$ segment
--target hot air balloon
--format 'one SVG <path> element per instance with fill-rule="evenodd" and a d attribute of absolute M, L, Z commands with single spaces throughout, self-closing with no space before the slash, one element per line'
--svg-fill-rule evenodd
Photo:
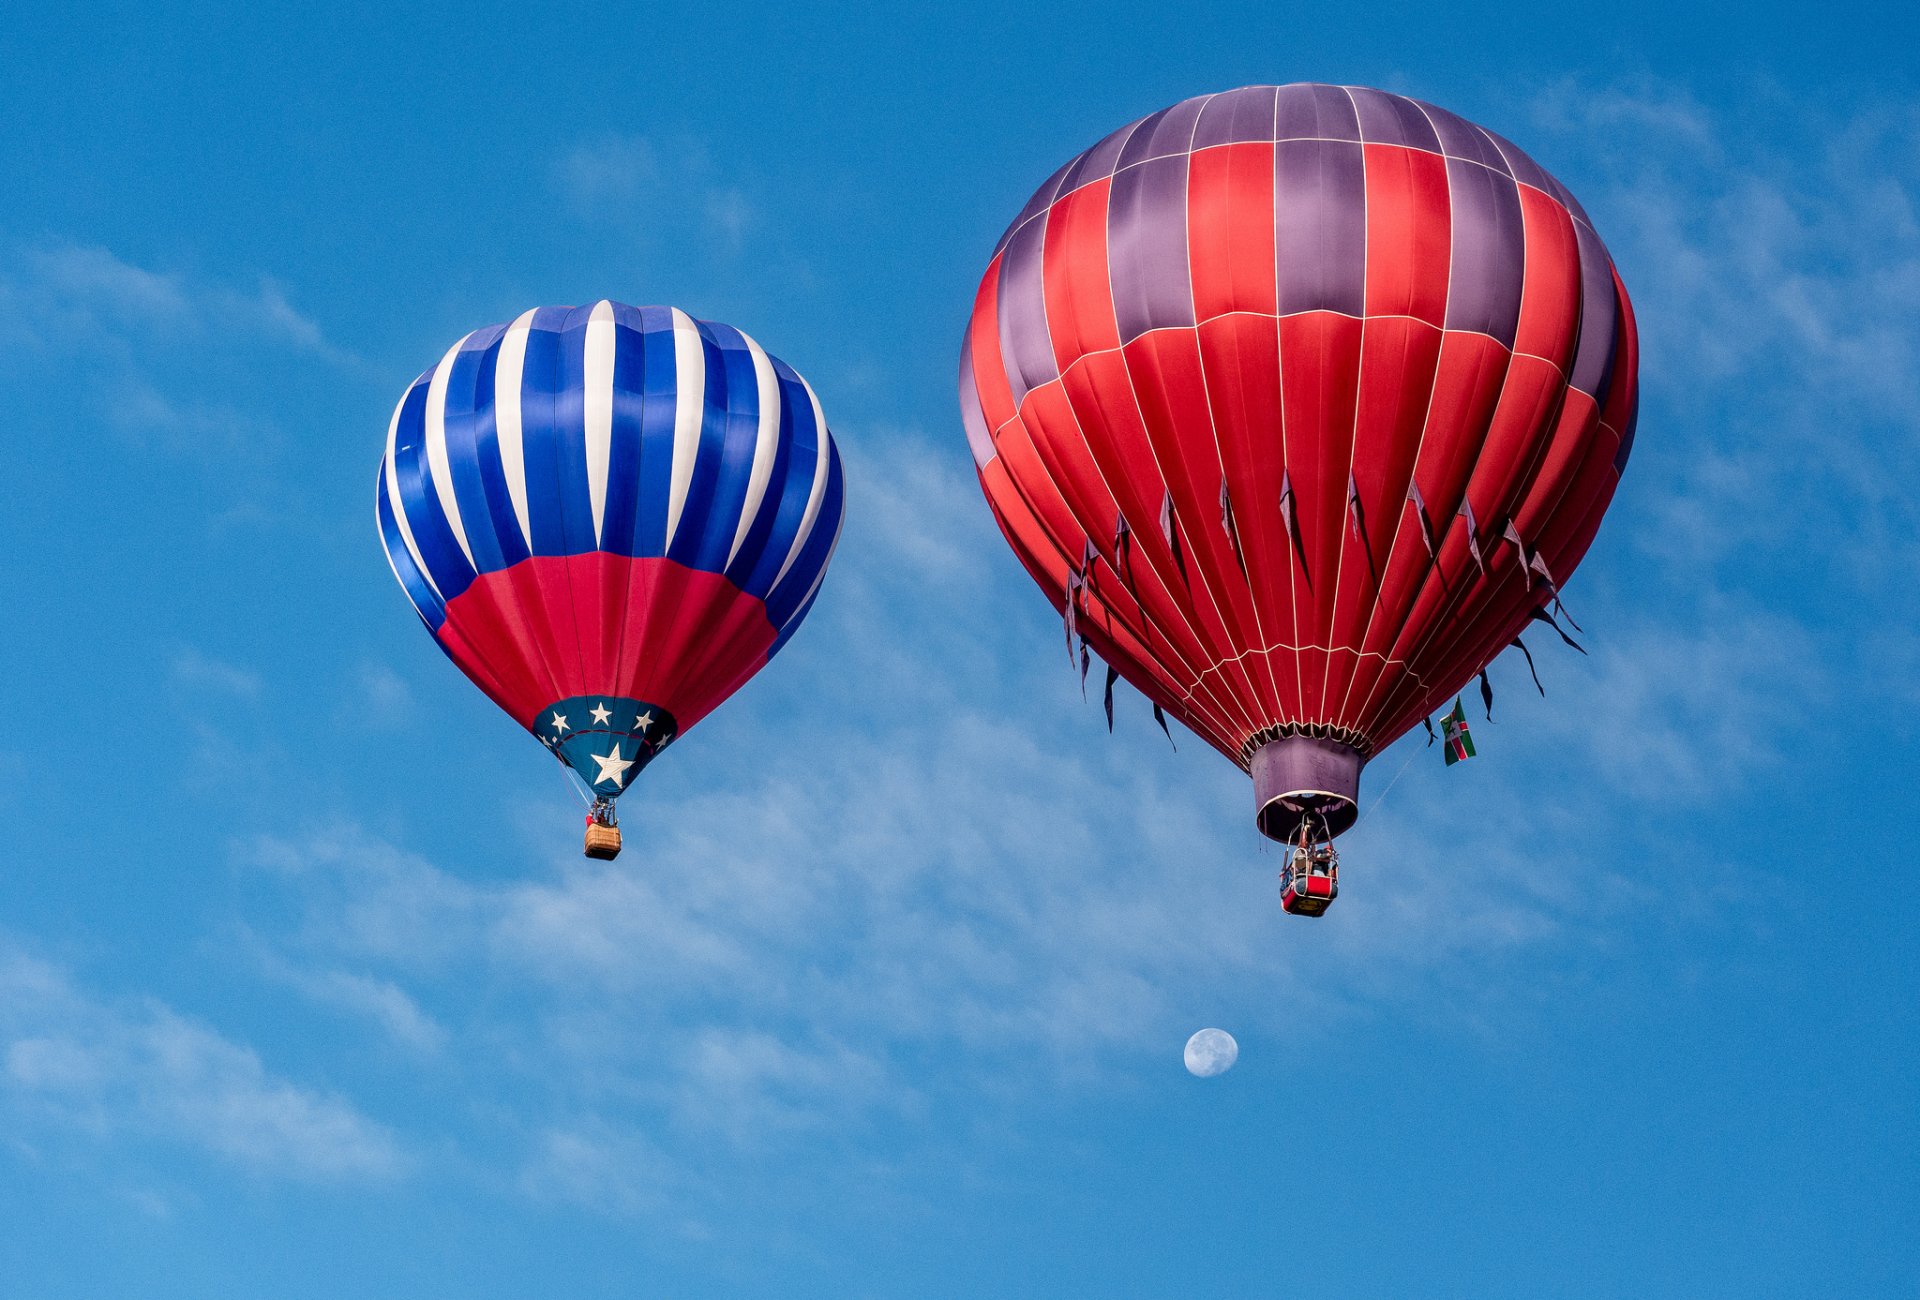
<path fill-rule="evenodd" d="M 621 847 L 614 803 L 652 759 L 761 669 L 797 630 L 817 595 L 843 518 L 843 469 L 816 396 L 800 376 L 740 331 L 674 310 L 601 301 L 588 306 L 537 308 L 463 338 L 409 388 L 393 414 L 376 490 L 378 529 L 395 576 L 446 656 L 575 774 L 589 809 L 587 855 L 611 859 Z"/>
<path fill-rule="evenodd" d="M 1591 543 L 1634 440 L 1637 344 L 1629 298 L 1589 218 L 1568 190 L 1511 143 L 1442 109 L 1368 88 L 1302 84 L 1241 89 L 1186 100 L 1122 128 L 1071 160 L 1037 190 L 1001 239 L 979 287 L 960 358 L 959 405 L 984 492 L 1010 546 L 1080 639 L 1126 680 L 1253 776 L 1258 829 L 1296 848 L 1284 893 L 1289 910 L 1318 914 L 1338 890 L 1332 839 L 1355 823 L 1361 768 L 1471 680 L 1548 607 Z"/>

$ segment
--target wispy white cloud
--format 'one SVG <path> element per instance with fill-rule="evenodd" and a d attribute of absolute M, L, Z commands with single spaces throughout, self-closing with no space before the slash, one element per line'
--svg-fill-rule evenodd
<path fill-rule="evenodd" d="M 1565 82 L 1535 100 L 1535 115 L 1545 141 L 1584 168 L 1579 187 L 1614 252 L 1638 307 L 1644 342 L 1645 426 L 1628 495 L 1648 497 L 1655 517 L 1640 539 L 1651 554 L 1692 580 L 1724 578 L 1729 567 L 1754 572 L 1753 554 L 1790 554 L 1834 581 L 1877 594 L 1901 562 L 1919 556 L 1920 504 L 1907 488 L 1920 474 L 1920 165 L 1911 148 L 1920 108 L 1908 100 L 1821 106 L 1756 91 L 1740 121 L 1701 106 L 1683 88 L 1651 80 L 1620 87 Z"/>
<path fill-rule="evenodd" d="M 1247 1029 L 1284 1033 L 1312 1012 L 1452 991 L 1491 1023 L 1508 961 L 1619 906 L 1603 845 L 1570 837 L 1535 810 L 1521 769 L 1466 795 L 1414 777 L 1354 838 L 1355 888 L 1329 928 L 1286 928 L 1274 892 L 1278 858 L 1261 850 L 1243 777 L 1195 741 L 1172 753 L 1131 696 L 1120 701 L 1121 736 L 1109 741 L 1067 669 L 1042 602 L 997 590 L 1009 571 L 959 445 L 931 456 L 918 438 L 892 436 L 862 449 L 868 517 L 850 533 L 810 636 L 821 657 L 795 649 L 770 671 L 812 674 L 817 694 L 796 717 L 731 735 L 758 755 L 749 770 L 711 761 L 665 805 L 635 794 L 626 857 L 600 865 L 558 849 L 524 880 L 469 880 L 350 822 L 242 844 L 240 860 L 277 873 L 298 900 L 300 923 L 275 937 L 308 966 L 364 970 L 421 1000 L 453 981 L 497 990 L 489 1009 L 441 1013 L 454 1053 L 486 1043 L 490 1061 L 538 1078 L 544 1096 L 647 1139 L 674 1161 L 717 1136 L 736 1152 L 900 1118 L 954 1097 L 1043 1093 L 1166 1049 L 1195 1007 L 1230 1000 Z M 1659 737 L 1662 781 L 1697 773 L 1696 725 L 1712 711 L 1668 679 L 1649 642 L 1561 672 L 1587 674 L 1577 691 L 1610 699 L 1616 727 Z M 1646 773 L 1631 766 L 1588 790 L 1580 809 L 1614 800 Z M 909 1063 L 932 1050 L 961 1061 L 951 1078 L 928 1082 Z M 1522 747 L 1519 765 L 1566 747 L 1552 731 Z M 911 638 L 884 633 L 902 608 L 918 610 Z M 1435 856 L 1431 825 L 1450 822 L 1448 854 Z M 1475 862 L 1475 888 L 1461 891 L 1456 859 Z M 1378 793 L 1398 752 L 1370 778 Z M 1702 654 L 1684 640 L 1663 654 Z"/>
<path fill-rule="evenodd" d="M 577 144 L 554 165 L 554 183 L 581 217 L 621 228 L 649 244 L 669 239 L 710 252 L 737 253 L 760 220 L 760 209 L 743 184 L 726 173 L 706 147 L 685 138 L 662 140 L 634 135 L 607 135 Z"/>
<path fill-rule="evenodd" d="M 253 1050 L 153 999 L 118 1004 L 86 993 L 63 970 L 10 944 L 0 944 L 0 1098 L 16 1131 L 104 1141 L 125 1135 L 193 1148 L 258 1174 L 335 1181 L 389 1180 L 406 1172 L 409 1161 L 395 1135 L 340 1097 L 299 1086 L 270 1072 Z"/>
<path fill-rule="evenodd" d="M 819 610 L 769 673 L 807 684 L 709 722 L 629 802 L 629 852 L 615 865 L 582 862 L 568 845 L 509 880 L 430 860 L 351 819 L 240 845 L 240 859 L 276 874 L 299 919 L 263 934 L 303 970 L 352 973 L 368 1004 L 395 993 L 438 1027 L 440 1051 L 476 1054 L 529 1089 L 500 1104 L 521 1121 L 520 1186 L 531 1196 L 654 1217 L 701 1195 L 688 1170 L 788 1143 L 819 1143 L 941 1109 L 979 1115 L 1135 1068 L 1217 1010 L 1250 1036 L 1310 1035 L 1320 1018 L 1392 1012 L 1491 1036 L 1622 915 L 1649 908 L 1645 882 L 1617 861 L 1675 829 L 1690 801 L 1736 798 L 1781 770 L 1781 719 L 1842 688 L 1829 636 L 1776 592 L 1729 576 L 1755 545 L 1836 553 L 1846 542 L 1815 528 L 1774 536 L 1780 497 L 1808 506 L 1807 464 L 1824 456 L 1806 374 L 1827 378 L 1850 410 L 1908 437 L 1906 407 L 1881 367 L 1904 367 L 1901 275 L 1869 285 L 1871 242 L 1909 249 L 1899 203 L 1863 184 L 1840 196 L 1793 184 L 1791 159 L 1755 159 L 1725 146 L 1725 125 L 1686 96 L 1627 91 L 1542 107 L 1548 128 L 1614 147 L 1620 168 L 1587 197 L 1620 256 L 1647 326 L 1648 423 L 1616 517 L 1573 595 L 1592 632 L 1585 660 L 1544 637 L 1534 648 L 1553 699 L 1538 703 L 1519 664 L 1500 666 L 1500 725 L 1484 729 L 1483 761 L 1446 772 L 1413 740 L 1368 772 L 1368 799 L 1413 766 L 1347 842 L 1348 892 L 1326 925 L 1288 923 L 1273 896 L 1278 861 L 1254 835 L 1244 777 L 1187 736 L 1175 756 L 1126 694 L 1111 741 L 1066 669 L 1059 631 L 993 531 L 956 428 L 941 442 L 910 431 L 842 430 L 857 502 Z M 656 202 L 667 166 L 650 143 L 628 140 L 578 152 L 556 181 L 588 207 Z M 1660 906 L 1703 926 L 1750 913 L 1755 895 L 1709 854 L 1662 890 Z M 1852 469 L 1842 474 L 1854 523 L 1901 508 Z M 1820 251 L 1851 222 L 1868 226 L 1836 263 Z M 448 996 L 453 986 L 488 988 L 485 1004 Z"/>
<path fill-rule="evenodd" d="M 31 378 L 44 385 L 50 368 L 74 378 L 65 387 L 111 429 L 130 440 L 184 453 L 223 456 L 243 447 L 256 457 L 283 437 L 266 411 L 272 408 L 258 390 L 263 358 L 291 358 L 334 372 L 362 373 L 367 366 L 291 303 L 281 285 L 263 276 L 249 287 L 186 271 L 158 271 L 127 261 L 107 248 L 67 242 L 28 243 L 0 243 L 0 355 L 0 381 Z"/>
<path fill-rule="evenodd" d="M 353 672 L 337 713 L 339 720 L 358 729 L 376 731 L 390 731 L 411 725 L 418 717 L 418 706 L 411 683 L 387 664 L 364 660 Z"/>
<path fill-rule="evenodd" d="M 625 1217 L 675 1212 L 674 1193 L 682 1180 L 682 1169 L 641 1132 L 592 1119 L 548 1127 L 537 1134 L 519 1175 L 520 1190 L 535 1200 L 560 1203 L 602 1215 Z"/>
<path fill-rule="evenodd" d="M 421 1054 L 439 1053 L 447 1042 L 447 1030 L 423 1010 L 417 1001 L 393 981 L 348 970 L 304 968 L 269 954 L 265 961 L 269 972 L 315 1003 L 363 1018 L 377 1025 L 389 1040 Z"/>
<path fill-rule="evenodd" d="M 263 689 L 263 682 L 257 671 L 217 659 L 190 645 L 176 653 L 170 665 L 171 676 L 176 687 L 192 692 L 206 692 L 251 701 L 258 699 Z"/>
<path fill-rule="evenodd" d="M 296 309 L 276 282 L 263 278 L 251 290 L 181 272 L 159 272 L 130 263 L 103 247 L 66 243 L 16 246 L 0 257 L 0 314 L 13 341 L 52 350 L 76 347 L 124 348 L 132 340 L 190 341 L 225 347 L 233 334 L 248 342 L 267 341 L 306 351 L 332 362 L 349 363 L 353 358 L 326 337 L 319 324 Z"/>

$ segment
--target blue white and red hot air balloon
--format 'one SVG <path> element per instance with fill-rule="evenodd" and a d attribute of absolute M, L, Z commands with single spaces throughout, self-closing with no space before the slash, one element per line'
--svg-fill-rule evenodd
<path fill-rule="evenodd" d="M 815 394 L 800 376 L 740 331 L 666 307 L 633 307 L 602 300 L 584 307 L 541 307 L 464 337 L 410 387 L 394 412 L 376 486 L 378 525 L 393 572 L 441 648 L 491 699 L 569 765 L 592 796 L 596 822 L 611 833 L 612 803 L 664 747 L 738 689 L 792 637 L 816 597 L 843 519 L 842 467 Z"/>

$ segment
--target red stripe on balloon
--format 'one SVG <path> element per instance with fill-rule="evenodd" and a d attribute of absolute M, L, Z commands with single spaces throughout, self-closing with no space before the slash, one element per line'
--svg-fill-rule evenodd
<path fill-rule="evenodd" d="M 689 568 L 662 557 L 633 558 L 598 552 L 574 557 L 537 556 L 479 578 L 448 605 L 448 617 L 438 636 L 452 658 L 502 709 L 532 731 L 540 711 L 557 700 L 582 695 L 616 695 L 645 700 L 671 710 L 683 731 L 701 719 L 765 662 L 776 636 L 762 600 L 745 594 L 722 576 Z M 583 626 L 558 613 L 602 603 L 605 616 Z M 645 654 L 627 652 L 644 645 Z"/>

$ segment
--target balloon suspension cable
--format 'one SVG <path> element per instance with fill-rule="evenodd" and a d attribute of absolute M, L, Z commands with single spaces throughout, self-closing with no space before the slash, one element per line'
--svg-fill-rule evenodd
<path fill-rule="evenodd" d="M 571 766 L 567 766 L 566 771 L 572 786 L 585 808 L 592 811 L 596 800 L 596 796 L 584 780 Z"/>
<path fill-rule="evenodd" d="M 1394 776 L 1364 811 L 1360 818 L 1356 818 L 1356 823 L 1377 812 L 1395 785 L 1411 764 L 1418 750 L 1410 748 L 1406 757 Z"/>

